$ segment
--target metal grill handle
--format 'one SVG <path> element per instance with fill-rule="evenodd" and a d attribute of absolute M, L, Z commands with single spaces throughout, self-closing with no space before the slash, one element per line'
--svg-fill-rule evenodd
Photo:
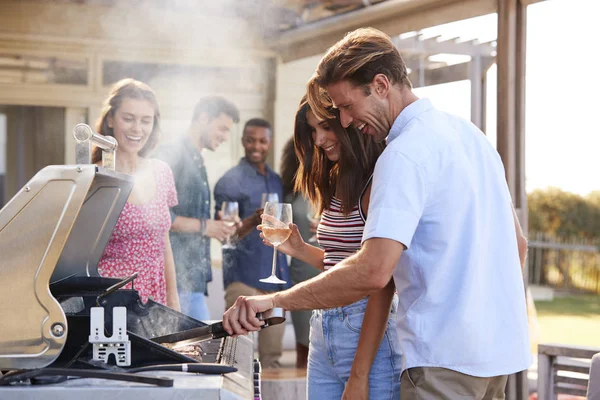
<path fill-rule="evenodd" d="M 86 124 L 80 123 L 75 126 L 72 131 L 76 144 L 76 164 L 92 164 L 92 154 L 93 146 L 99 147 L 102 151 L 102 166 L 107 169 L 115 170 L 116 166 L 116 152 L 118 144 L 115 138 L 110 136 L 104 136 L 94 132 L 91 127 Z"/>

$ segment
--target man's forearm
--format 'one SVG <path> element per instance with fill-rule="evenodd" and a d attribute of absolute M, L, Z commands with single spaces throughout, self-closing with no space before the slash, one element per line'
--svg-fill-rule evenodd
<path fill-rule="evenodd" d="M 273 300 L 275 307 L 281 307 L 287 310 L 301 310 L 324 309 L 346 305 L 354 302 L 368 295 L 374 291 L 381 289 L 380 280 L 370 273 L 363 256 L 358 254 L 345 260 L 333 269 L 325 272 L 309 280 L 296 285 L 292 288 L 282 292 L 278 292 L 273 295 Z"/>
<path fill-rule="evenodd" d="M 297 285 L 286 291 L 268 295 L 254 296 L 241 296 L 236 300 L 235 304 L 226 311 L 223 318 L 224 329 L 231 334 L 243 334 L 260 329 L 263 323 L 256 317 L 256 313 L 278 307 L 290 310 L 325 309 L 352 303 L 363 297 L 383 288 L 388 284 L 404 249 L 404 245 L 391 239 L 379 238 L 372 238 L 365 241 L 361 250 L 353 256 L 348 258 L 332 269 L 323 273 L 312 279 Z"/>
<path fill-rule="evenodd" d="M 202 223 L 200 219 L 178 216 L 177 215 L 171 226 L 171 231 L 177 232 L 188 233 L 197 233 L 201 232 L 202 227 Z"/>

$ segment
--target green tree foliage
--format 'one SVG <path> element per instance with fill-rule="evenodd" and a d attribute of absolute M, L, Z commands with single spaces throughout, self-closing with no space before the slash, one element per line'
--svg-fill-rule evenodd
<path fill-rule="evenodd" d="M 594 191 L 590 193 L 587 197 L 587 198 L 594 206 L 599 207 L 600 207 L 600 190 L 598 191 Z"/>
<path fill-rule="evenodd" d="M 559 236 L 590 238 L 600 238 L 600 191 L 593 192 L 585 197 L 581 196 L 555 188 L 549 188 L 544 190 L 535 190 L 528 195 L 529 227 L 529 232 L 542 232 Z"/>

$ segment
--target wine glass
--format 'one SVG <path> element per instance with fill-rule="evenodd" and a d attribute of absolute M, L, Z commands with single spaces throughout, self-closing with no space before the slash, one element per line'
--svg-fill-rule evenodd
<path fill-rule="evenodd" d="M 272 272 L 270 276 L 266 278 L 260 279 L 260 282 L 276 284 L 285 284 L 286 281 L 279 279 L 276 275 L 277 247 L 288 239 L 291 233 L 289 225 L 292 221 L 292 205 L 287 203 L 279 203 L 267 202 L 264 206 L 262 222 L 262 231 L 265 237 L 274 247 L 273 257 Z"/>
<path fill-rule="evenodd" d="M 261 207 L 264 208 L 267 202 L 272 203 L 277 203 L 279 202 L 279 198 L 278 193 L 262 193 L 261 198 Z"/>
<path fill-rule="evenodd" d="M 222 204 L 222 214 L 221 218 L 228 227 L 233 227 L 239 219 L 239 207 L 238 202 L 232 202 L 224 201 Z M 235 247 L 230 240 L 230 236 L 228 236 L 224 243 L 222 247 L 224 249 L 234 249 Z"/>

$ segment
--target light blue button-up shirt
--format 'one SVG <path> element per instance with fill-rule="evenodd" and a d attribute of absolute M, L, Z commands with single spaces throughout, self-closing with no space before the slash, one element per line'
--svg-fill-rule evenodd
<path fill-rule="evenodd" d="M 403 357 L 403 369 L 415 367 L 441 367 L 480 377 L 503 375 L 527 369 L 531 363 L 525 295 L 510 196 L 506 183 L 503 165 L 498 154 L 480 130 L 469 122 L 435 109 L 428 100 L 421 99 L 406 107 L 396 119 L 387 139 L 388 146 L 378 160 L 374 173 L 368 218 L 363 238 L 389 238 L 407 246 L 395 270 L 394 277 L 399 296 L 397 326 Z"/>

